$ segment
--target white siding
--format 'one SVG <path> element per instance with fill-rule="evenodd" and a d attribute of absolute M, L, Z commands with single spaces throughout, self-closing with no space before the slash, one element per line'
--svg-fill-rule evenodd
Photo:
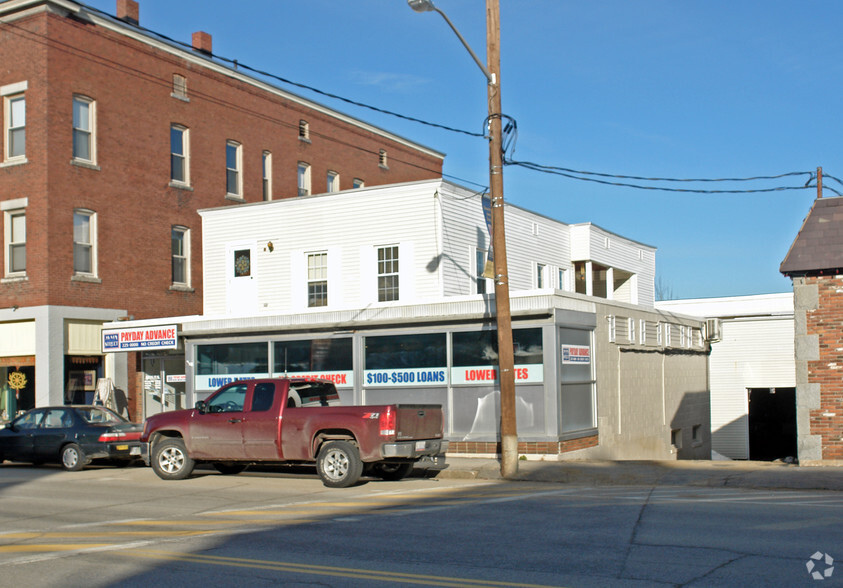
<path fill-rule="evenodd" d="M 712 448 L 723 455 L 736 459 L 749 459 L 747 388 L 768 388 L 795 387 L 794 336 L 794 325 L 792 317 L 768 317 L 751 319 L 724 320 L 722 324 L 722 340 L 712 345 L 710 364 Z"/>

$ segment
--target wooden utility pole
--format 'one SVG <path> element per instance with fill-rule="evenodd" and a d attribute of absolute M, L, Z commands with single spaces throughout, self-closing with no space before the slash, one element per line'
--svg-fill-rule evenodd
<path fill-rule="evenodd" d="M 500 392 L 501 475 L 505 478 L 515 476 L 518 466 L 518 449 L 515 401 L 514 361 L 504 219 L 503 168 L 500 75 L 500 15 L 499 0 L 486 0 L 487 40 L 487 68 L 491 78 L 488 85 L 489 140 L 490 156 L 490 179 L 493 251 L 494 255 L 496 320 L 498 347 L 498 373 Z"/>

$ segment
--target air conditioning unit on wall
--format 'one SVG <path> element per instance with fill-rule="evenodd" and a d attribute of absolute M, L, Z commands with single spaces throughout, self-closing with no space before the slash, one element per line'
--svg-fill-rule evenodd
<path fill-rule="evenodd" d="M 713 318 L 705 320 L 705 338 L 707 342 L 711 343 L 720 341 L 722 337 L 722 321 L 718 318 Z"/>

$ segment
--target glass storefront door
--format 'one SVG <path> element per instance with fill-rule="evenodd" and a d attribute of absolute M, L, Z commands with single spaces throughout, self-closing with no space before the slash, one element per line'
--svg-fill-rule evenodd
<path fill-rule="evenodd" d="M 183 355 L 163 356 L 145 356 L 143 360 L 144 383 L 143 400 L 144 418 L 162 412 L 186 408 L 186 390 L 185 363 Z"/>

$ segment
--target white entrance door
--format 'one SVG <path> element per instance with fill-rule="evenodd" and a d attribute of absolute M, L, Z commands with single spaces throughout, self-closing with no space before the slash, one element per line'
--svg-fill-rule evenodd
<path fill-rule="evenodd" d="M 254 242 L 229 244 L 227 248 L 227 260 L 226 264 L 227 286 L 227 310 L 230 315 L 248 315 L 255 314 L 257 310 L 257 280 L 254 266 L 256 246 Z"/>

